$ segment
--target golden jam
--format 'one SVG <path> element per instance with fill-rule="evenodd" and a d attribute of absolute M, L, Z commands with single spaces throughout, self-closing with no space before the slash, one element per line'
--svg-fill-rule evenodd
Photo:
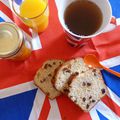
<path fill-rule="evenodd" d="M 20 28 L 15 25 L 15 24 L 7 22 L 3 22 L 1 23 L 0 24 L 0 58 L 6 59 L 19 60 L 24 60 L 30 56 L 31 52 L 31 44 L 29 40 L 26 39 L 28 38 L 25 38 Z"/>

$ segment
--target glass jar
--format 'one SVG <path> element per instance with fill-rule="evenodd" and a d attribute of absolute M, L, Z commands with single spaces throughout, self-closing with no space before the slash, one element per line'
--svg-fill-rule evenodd
<path fill-rule="evenodd" d="M 12 60 L 19 61 L 27 59 L 31 54 L 31 43 L 23 33 L 21 29 L 16 25 L 12 23 L 6 22 L 1 22 L 0 25 L 0 58 L 5 59 L 10 59 Z"/>

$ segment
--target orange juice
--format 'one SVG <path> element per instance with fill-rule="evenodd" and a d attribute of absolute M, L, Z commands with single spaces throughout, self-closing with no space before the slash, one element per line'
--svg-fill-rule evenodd
<path fill-rule="evenodd" d="M 24 0 L 20 7 L 20 16 L 24 18 L 23 20 L 25 24 L 29 26 L 30 27 L 34 28 L 35 29 L 39 32 L 42 32 L 47 28 L 48 24 L 49 8 L 48 10 L 47 0 Z"/>

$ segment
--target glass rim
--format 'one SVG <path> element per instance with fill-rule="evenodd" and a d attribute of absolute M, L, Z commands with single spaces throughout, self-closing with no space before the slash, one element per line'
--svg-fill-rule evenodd
<path fill-rule="evenodd" d="M 31 20 L 39 17 L 39 16 L 43 16 L 42 15 L 46 10 L 48 6 L 48 0 L 46 0 L 46 6 L 42 13 L 41 13 L 38 15 L 34 17 L 29 18 L 25 17 L 23 17 L 19 14 L 17 13 L 14 7 L 14 0 L 12 0 L 12 6 L 13 10 L 17 16 L 18 16 L 23 19 L 27 20 L 28 18 L 28 20 L 31 19 Z"/>

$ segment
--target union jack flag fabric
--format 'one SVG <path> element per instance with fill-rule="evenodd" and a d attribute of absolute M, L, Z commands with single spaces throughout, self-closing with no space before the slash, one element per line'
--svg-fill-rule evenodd
<path fill-rule="evenodd" d="M 15 62 L 7 60 L 0 60 L 0 120 L 120 120 L 120 78 L 117 77 L 103 70 L 101 71 L 109 92 L 109 94 L 105 96 L 102 100 L 98 102 L 96 106 L 88 113 L 82 111 L 75 105 L 65 96 L 63 95 L 54 100 L 50 100 L 44 95 L 42 91 L 37 88 L 33 83 L 35 73 L 41 66 L 44 61 L 50 59 L 69 59 L 75 57 L 84 57 L 84 55 L 90 53 L 94 54 L 98 57 L 102 64 L 116 71 L 120 72 L 120 18 L 119 20 L 120 14 L 120 0 L 110 0 L 111 6 L 112 4 L 113 14 L 116 18 L 116 23 L 117 25 L 115 29 L 106 33 L 100 34 L 102 35 L 97 36 L 86 42 L 86 45 L 81 48 L 73 48 L 67 44 L 63 30 L 59 22 L 57 14 L 58 13 L 60 0 L 49 0 L 50 17 L 49 18 L 49 25 L 45 32 L 41 34 L 36 33 L 36 32 L 31 30 L 26 26 L 21 21 L 13 12 L 11 8 L 11 0 L 0 0 L 0 22 L 6 21 L 9 22 L 13 22 L 19 26 L 31 41 L 33 50 L 32 51 L 32 55 L 28 59 L 23 62 Z M 20 4 L 21 0 L 15 0 L 17 4 Z"/>

